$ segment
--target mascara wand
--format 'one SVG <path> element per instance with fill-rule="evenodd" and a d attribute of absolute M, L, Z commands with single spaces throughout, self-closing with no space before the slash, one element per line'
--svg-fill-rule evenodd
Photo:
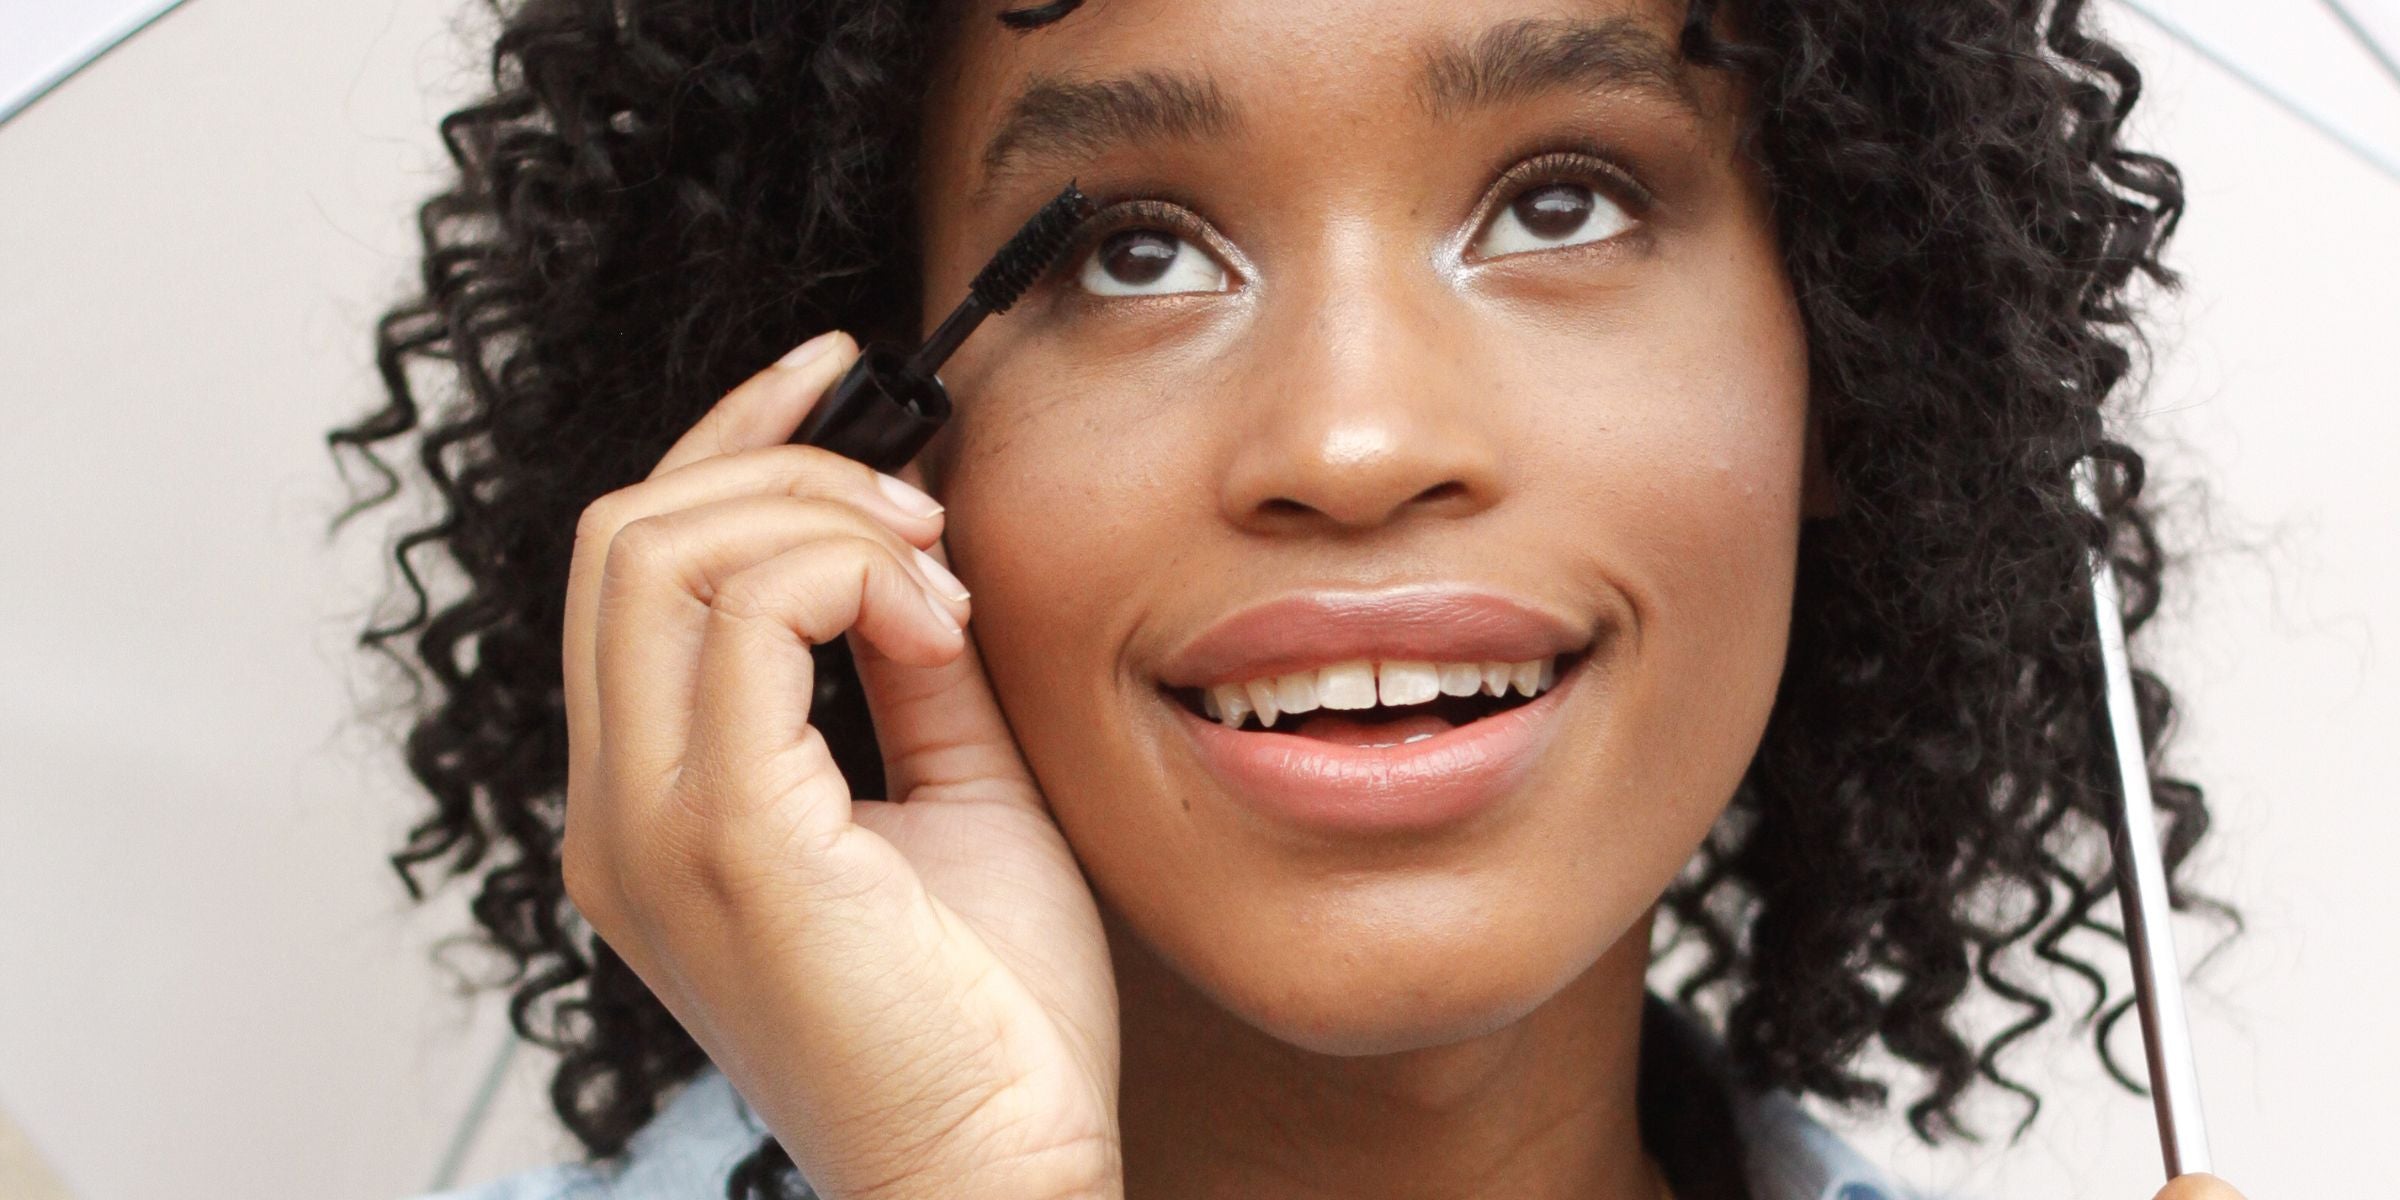
<path fill-rule="evenodd" d="M 950 415 L 953 407 L 945 386 L 935 373 L 985 317 L 1004 312 L 1055 263 L 1073 234 L 1094 211 L 1094 204 L 1071 180 L 1062 192 L 1027 221 L 971 282 L 969 294 L 912 354 L 889 342 L 870 345 L 801 423 L 789 442 L 821 446 L 885 472 L 910 461 Z"/>

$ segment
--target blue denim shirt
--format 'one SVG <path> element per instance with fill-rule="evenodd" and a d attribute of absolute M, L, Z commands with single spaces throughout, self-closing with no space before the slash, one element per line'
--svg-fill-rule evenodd
<path fill-rule="evenodd" d="M 417 1198 L 421 1200 L 722 1200 L 731 1169 L 756 1149 L 768 1131 L 721 1073 L 705 1068 L 631 1139 L 626 1156 L 610 1165 L 556 1164 L 519 1172 L 492 1182 Z M 1911 1200 L 1904 1191 L 1781 1092 L 1752 1093 L 1729 1088 L 1753 1200 Z"/>

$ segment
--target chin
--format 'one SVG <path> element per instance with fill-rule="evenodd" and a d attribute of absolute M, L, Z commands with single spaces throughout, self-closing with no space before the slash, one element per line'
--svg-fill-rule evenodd
<path fill-rule="evenodd" d="M 1532 921 L 1515 930 L 1496 930 L 1483 922 L 1428 925 L 1399 912 L 1386 912 L 1375 926 L 1312 922 L 1321 934 L 1306 940 L 1283 936 L 1275 953 L 1245 953 L 1226 964 L 1230 972 L 1196 982 L 1224 1009 L 1275 1040 L 1313 1053 L 1346 1057 L 1391 1054 L 1458 1043 L 1503 1029 L 1524 1019 L 1589 970 L 1598 955 L 1580 952 L 1583 940 L 1562 941 L 1563 928 Z"/>

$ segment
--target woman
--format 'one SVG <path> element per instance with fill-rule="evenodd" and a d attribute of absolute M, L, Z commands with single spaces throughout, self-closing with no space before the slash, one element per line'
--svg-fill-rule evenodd
<path fill-rule="evenodd" d="M 366 633 L 374 648 L 407 638 L 442 690 L 408 745 L 436 805 L 395 864 L 482 874 L 477 920 L 518 963 L 517 1028 L 562 1053 L 553 1100 L 598 1165 L 531 1173 L 472 1194 L 661 1196 L 998 1197 L 1872 1196 L 1888 1188 L 1791 1107 L 1789 1092 L 1876 1105 L 1889 1093 L 1856 1062 L 1872 1046 L 1914 1068 L 1906 1118 L 1938 1139 L 1981 1083 L 2035 1098 L 2000 1052 L 2053 1014 L 2005 948 L 2091 983 L 2090 1017 L 2121 1011 L 2077 949 L 2110 915 L 2102 846 L 2110 766 L 2080 588 L 2083 547 L 2105 536 L 2129 582 L 2128 624 L 2154 610 L 2160 561 L 2133 451 L 2100 436 L 2099 410 L 2130 367 L 2128 285 L 2149 275 L 2182 207 L 2173 167 L 2118 141 L 2139 76 L 2084 26 L 2082 5 L 1263 0 L 790 4 L 532 1 L 506 18 L 496 95 L 443 123 L 463 177 L 426 207 L 427 293 L 380 328 L 390 406 L 333 437 L 362 451 L 409 436 L 447 511 L 400 547 L 434 546 L 464 573 L 453 599 Z M 868 338 L 912 339 L 946 312 L 993 251 L 1071 176 L 1106 209 L 1063 262 L 944 368 L 959 414 L 900 479 L 785 440 Z M 2158 778 L 2176 864 L 2207 827 L 2197 788 Z M 406 367 L 416 358 L 457 364 L 461 403 L 426 420 Z M 2114 465 L 2103 523 L 2077 507 L 2067 468 L 2090 451 Z M 1961 1006 L 1988 994 L 2021 1013 L 2005 1029 L 1969 1029 Z M 2141 699 L 2154 742 L 2170 697 L 2145 673 Z M 2230 1195 L 2196 1176 L 2162 1196 Z"/>

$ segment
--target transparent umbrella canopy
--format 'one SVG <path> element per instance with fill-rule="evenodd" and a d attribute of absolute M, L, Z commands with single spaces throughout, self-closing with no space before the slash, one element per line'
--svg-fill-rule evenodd
<path fill-rule="evenodd" d="M 2118 4 L 2181 42 L 2220 71 L 2227 72 L 2313 130 L 2400 182 L 2400 0 L 2285 0 L 2264 4 L 2251 0 L 2115 0 Z"/>
<path fill-rule="evenodd" d="M 2322 137 L 2396 182 L 2400 180 L 2400 0 L 2109 0 L 2188 47 L 2194 54 L 2296 119 L 2295 136 Z M 2208 1169 L 2208 1154 L 2166 915 L 2165 892 L 2117 610 L 2117 588 L 2104 560 L 2093 556 L 2092 599 L 2110 685 L 2108 708 L 2122 763 L 2118 869 L 2167 1174 Z M 0 0 L 0 128 L 85 68 L 183 5 L 188 0 Z M 504 1038 L 481 1093 L 462 1117 L 432 1186 L 447 1187 L 475 1139 L 515 1041 Z M 2088 463 L 2078 468 L 2078 485 L 2089 501 L 2091 485 Z"/>
<path fill-rule="evenodd" d="M 2316 131 L 2400 181 L 2400 0 L 2112 0 L 2187 45 L 2219 69 L 2230 73 Z M 0 0 L 0 125 L 8 121 L 93 62 L 188 0 Z"/>
<path fill-rule="evenodd" d="M 180 5 L 185 0 L 0 0 L 0 126 L 93 62 Z"/>

